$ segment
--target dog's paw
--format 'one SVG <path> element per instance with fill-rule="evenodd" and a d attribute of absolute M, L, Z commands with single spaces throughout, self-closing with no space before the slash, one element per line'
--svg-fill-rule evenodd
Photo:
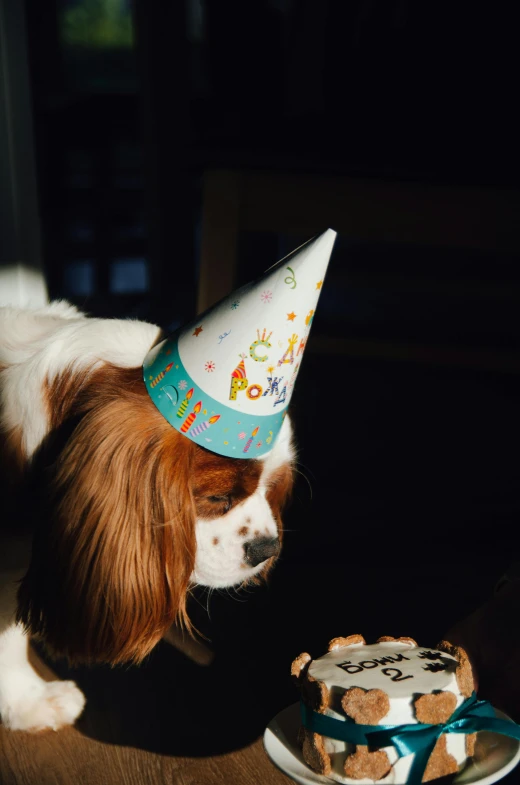
<path fill-rule="evenodd" d="M 57 730 L 63 726 L 73 724 L 83 710 L 85 703 L 85 697 L 73 681 L 56 681 L 46 682 L 40 681 L 27 686 L 23 693 L 2 707 L 2 719 L 4 726 L 12 730 L 22 730 L 32 732 L 36 732 L 48 729 Z"/>

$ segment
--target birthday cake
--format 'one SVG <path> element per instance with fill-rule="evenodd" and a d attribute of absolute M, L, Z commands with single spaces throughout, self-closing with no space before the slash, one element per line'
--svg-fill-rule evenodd
<path fill-rule="evenodd" d="M 425 782 L 460 771 L 474 751 L 476 733 L 454 732 L 457 718 L 474 698 L 474 681 L 470 663 L 464 649 L 443 641 L 434 649 L 418 646 L 412 638 L 381 637 L 375 644 L 367 645 L 361 634 L 331 640 L 326 655 L 314 660 L 305 652 L 292 662 L 291 673 L 301 691 L 301 726 L 298 738 L 305 763 L 316 772 L 343 783 L 391 783 L 397 785 L 413 782 Z"/>

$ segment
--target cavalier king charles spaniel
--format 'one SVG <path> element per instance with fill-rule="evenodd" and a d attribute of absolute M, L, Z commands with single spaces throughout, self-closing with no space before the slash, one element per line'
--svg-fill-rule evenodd
<path fill-rule="evenodd" d="M 293 453 L 291 427 L 288 416 L 271 452 L 261 460 L 229 459 L 205 450 L 177 432 L 159 412 L 146 391 L 142 377 L 142 363 L 149 350 L 164 337 L 158 327 L 140 321 L 88 318 L 66 302 L 56 302 L 36 311 L 0 307 L 0 422 L 4 481 L 4 508 L 12 509 L 4 528 L 0 560 L 0 715 L 4 725 L 13 729 L 38 730 L 73 723 L 83 709 L 85 698 L 73 682 L 44 682 L 28 661 L 28 635 L 42 639 L 56 654 L 66 655 L 72 662 L 140 663 L 174 623 L 191 630 L 186 605 L 192 586 L 229 587 L 259 580 L 268 573 L 279 553 L 282 535 L 281 512 L 291 490 Z M 31 547 L 25 564 L 16 562 L 26 522 L 31 526 Z"/>

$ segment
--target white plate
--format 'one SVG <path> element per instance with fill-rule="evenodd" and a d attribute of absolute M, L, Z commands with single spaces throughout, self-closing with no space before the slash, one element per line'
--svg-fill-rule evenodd
<path fill-rule="evenodd" d="M 334 781 L 328 777 L 314 773 L 304 762 L 297 741 L 297 732 L 300 724 L 299 703 L 295 703 L 282 711 L 269 723 L 264 734 L 264 747 L 271 761 L 286 774 L 301 785 L 311 785 L 315 783 L 330 785 Z M 520 761 L 520 742 L 508 737 L 482 730 L 478 735 L 475 757 L 470 761 L 463 771 L 453 778 L 453 785 L 470 785 L 474 783 L 481 785 L 491 785 L 507 775 Z M 498 718 L 510 719 L 499 710 L 495 710 Z"/>

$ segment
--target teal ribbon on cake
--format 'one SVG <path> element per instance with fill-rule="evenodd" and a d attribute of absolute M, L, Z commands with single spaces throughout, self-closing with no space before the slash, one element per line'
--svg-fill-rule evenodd
<path fill-rule="evenodd" d="M 520 741 L 520 726 L 513 721 L 496 718 L 493 708 L 489 702 L 477 699 L 474 692 L 471 697 L 465 700 L 453 713 L 447 722 L 434 725 L 417 723 L 400 725 L 358 725 L 348 718 L 340 719 L 315 712 L 301 701 L 301 719 L 303 726 L 312 732 L 334 739 L 357 745 L 363 745 L 378 748 L 393 746 L 400 758 L 414 753 L 414 757 L 407 781 L 407 785 L 420 785 L 428 761 L 438 739 L 445 733 L 459 733 L 468 734 L 484 730 L 508 736 Z"/>

